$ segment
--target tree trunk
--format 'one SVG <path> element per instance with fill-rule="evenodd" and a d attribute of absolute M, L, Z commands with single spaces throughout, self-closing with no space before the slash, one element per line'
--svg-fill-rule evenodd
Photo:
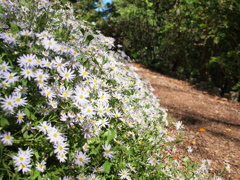
<path fill-rule="evenodd" d="M 206 66 L 207 59 L 208 53 L 207 55 L 208 51 L 208 48 L 206 44 L 205 44 L 200 60 L 199 65 L 200 77 L 202 81 L 208 81 L 208 74 Z"/>

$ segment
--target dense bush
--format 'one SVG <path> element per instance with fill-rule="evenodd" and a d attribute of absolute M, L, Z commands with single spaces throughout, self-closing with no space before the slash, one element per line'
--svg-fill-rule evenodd
<path fill-rule="evenodd" d="M 170 125 L 166 118 L 166 110 L 159 107 L 159 100 L 153 95 L 151 86 L 145 82 L 134 72 L 134 68 L 123 63 L 128 59 L 123 52 L 116 53 L 110 50 L 113 46 L 114 39 L 103 36 L 99 31 L 95 32 L 90 29 L 94 24 L 79 20 L 73 15 L 72 7 L 68 4 L 64 4 L 58 1 L 50 2 L 46 0 L 28 2 L 24 0 L 14 1 L 1 1 L 0 46 L 0 89 L 0 135 L 1 139 L 0 148 L 0 179 L 82 179 L 92 180 L 103 179 L 207 179 L 208 171 L 208 161 L 203 161 L 203 164 L 193 170 L 193 165 L 188 165 L 189 159 L 180 162 L 171 158 L 171 154 L 177 141 L 177 135 L 181 132 L 182 124 L 178 122 L 172 124 L 171 130 L 167 129 Z"/>

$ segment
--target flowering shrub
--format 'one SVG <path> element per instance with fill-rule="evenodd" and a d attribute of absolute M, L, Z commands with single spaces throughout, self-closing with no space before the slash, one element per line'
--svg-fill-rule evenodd
<path fill-rule="evenodd" d="M 167 114 L 165 109 L 159 107 L 159 100 L 153 95 L 151 86 L 145 82 L 134 72 L 134 68 L 125 64 L 123 59 L 128 59 L 123 52 L 114 52 L 110 50 L 113 46 L 114 39 L 103 36 L 99 31 L 94 32 L 91 28 L 94 24 L 80 20 L 74 16 L 72 6 L 57 1 L 39 0 L 28 4 L 26 0 L 13 1 L 1 0 L 0 36 L 0 120 L 0 151 L 1 155 L 0 164 L 0 178 L 7 179 L 80 179 L 88 180 L 107 179 L 183 179 L 187 178 L 200 179 L 206 179 L 208 170 L 206 161 L 194 172 L 179 170 L 182 166 L 175 160 L 171 162 L 170 154 L 175 144 L 175 134 L 179 133 L 182 126 L 179 122 L 175 125 L 176 129 L 170 137 L 167 127 L 170 125 L 166 118 Z"/>

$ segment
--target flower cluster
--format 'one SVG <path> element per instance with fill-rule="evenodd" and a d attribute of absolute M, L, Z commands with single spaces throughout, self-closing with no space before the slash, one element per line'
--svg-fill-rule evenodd
<path fill-rule="evenodd" d="M 16 166 L 18 171 L 21 171 L 21 169 L 23 173 L 31 171 L 30 168 L 32 166 L 31 163 L 32 150 L 29 147 L 28 149 L 24 151 L 21 149 L 20 148 L 17 155 L 12 157 L 14 161 L 15 166 Z"/>
<path fill-rule="evenodd" d="M 23 1 L 6 1 L 0 1 L 1 12 L 0 21 L 0 96 L 1 140 L 4 154 L 12 154 L 4 156 L 3 162 L 7 162 L 16 169 L 15 178 L 29 177 L 33 179 L 40 177 L 44 179 L 104 179 L 135 179 L 148 177 L 153 178 L 166 176 L 177 177 L 161 165 L 161 159 L 168 156 L 171 145 L 176 139 L 168 135 L 167 111 L 159 106 L 159 100 L 154 96 L 153 91 L 149 83 L 145 82 L 134 72 L 135 68 L 125 63 L 121 59 L 130 59 L 122 52 L 115 52 L 110 50 L 114 45 L 114 39 L 103 36 L 99 30 L 94 32 L 91 28 L 94 24 L 76 18 L 72 7 L 68 3 L 64 4 L 58 1 L 40 0 L 27 2 Z M 13 167 L 5 170 L 0 176 L 9 179 L 14 178 L 9 175 Z M 181 121 L 175 125 L 177 130 L 182 128 Z M 161 172 L 156 171 L 157 166 L 162 168 Z M 162 146 L 168 142 L 169 146 Z"/>

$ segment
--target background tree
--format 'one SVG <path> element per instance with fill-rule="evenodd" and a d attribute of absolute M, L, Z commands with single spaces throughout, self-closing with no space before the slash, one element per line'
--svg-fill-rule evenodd
<path fill-rule="evenodd" d="M 187 76 L 188 78 L 195 77 L 200 81 L 209 81 L 212 86 L 217 86 L 222 88 L 222 92 L 226 92 L 232 90 L 239 90 L 240 70 L 240 59 L 239 55 L 240 41 L 240 22 L 238 21 L 240 14 L 240 2 L 233 0 L 212 0 L 210 1 L 194 0 L 118 0 L 113 0 L 110 10 L 112 10 L 107 19 L 103 19 L 97 24 L 103 33 L 116 39 L 116 44 L 122 44 L 124 50 L 129 56 L 146 65 L 162 72 L 166 72 L 173 71 Z"/>

